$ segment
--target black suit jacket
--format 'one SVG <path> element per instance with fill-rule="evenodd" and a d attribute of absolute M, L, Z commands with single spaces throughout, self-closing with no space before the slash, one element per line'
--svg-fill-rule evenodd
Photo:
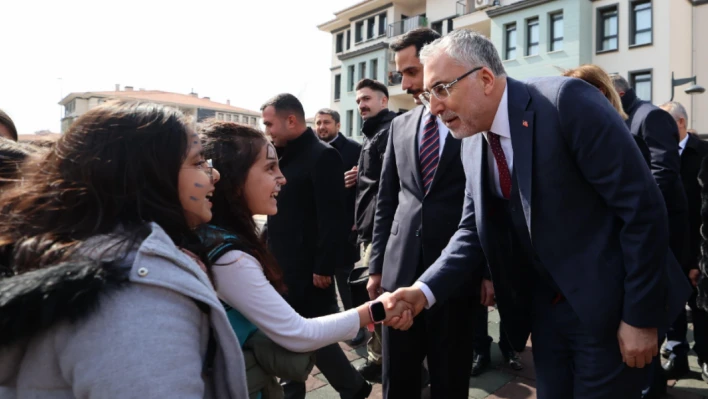
<path fill-rule="evenodd" d="M 335 149 L 319 140 L 309 127 L 300 137 L 287 143 L 280 161 L 280 168 L 287 182 L 282 188 L 278 197 L 278 214 L 268 217 L 268 245 L 283 272 L 288 291 L 286 298 L 296 311 L 306 317 L 315 317 L 330 313 L 336 308 L 334 285 L 324 290 L 313 286 L 313 274 L 332 276 L 338 259 L 338 253 L 344 239 L 342 228 L 345 211 L 344 198 L 343 164 L 341 158 Z"/>
<path fill-rule="evenodd" d="M 582 80 L 562 77 L 549 77 L 520 82 L 507 77 L 509 122 L 513 153 L 513 168 L 520 196 L 520 205 L 537 259 L 548 272 L 587 330 L 600 339 L 615 337 L 621 319 L 635 327 L 668 327 L 683 308 L 691 292 L 688 282 L 668 247 L 667 218 L 661 194 L 627 128 L 615 110 L 598 90 Z M 485 257 L 489 263 L 498 305 L 507 335 L 516 350 L 523 349 L 530 332 L 532 317 L 529 284 L 524 272 L 532 267 L 528 258 L 527 265 L 519 264 L 512 253 L 500 246 L 500 235 L 508 228 L 496 221 L 491 210 L 485 140 L 481 133 L 463 140 L 462 155 L 467 181 L 465 208 L 459 228 L 440 258 L 420 278 L 431 290 L 437 301 L 444 301 L 460 285 L 463 278 L 481 267 Z"/>
<path fill-rule="evenodd" d="M 688 269 L 689 256 L 688 233 L 689 235 L 688 205 L 680 174 L 681 162 L 678 150 L 679 137 L 677 124 L 670 114 L 646 101 L 640 100 L 631 88 L 622 97 L 623 108 L 629 116 L 626 122 L 632 135 L 643 139 L 637 141 L 641 150 L 649 155 L 649 166 L 664 199 L 669 219 L 670 246 L 675 256 L 684 269 Z M 646 147 L 642 149 L 642 141 Z"/>
<path fill-rule="evenodd" d="M 356 233 L 353 229 L 355 220 L 356 185 L 345 189 L 345 215 L 344 234 L 349 238 L 345 244 L 342 254 L 342 265 L 346 265 L 353 264 L 359 260 L 359 252 L 356 243 Z M 361 144 L 338 133 L 338 137 L 329 144 L 339 152 L 343 162 L 344 170 L 348 171 L 357 166 L 362 148 Z"/>
<path fill-rule="evenodd" d="M 448 134 L 429 193 L 424 193 L 419 160 L 419 143 L 418 132 L 424 108 L 420 106 L 392 120 L 389 130 L 388 142 L 384 156 L 378 196 L 369 269 L 371 274 L 382 274 L 382 289 L 392 291 L 400 287 L 410 286 L 420 274 L 436 260 L 456 230 L 460 220 L 464 198 L 465 178 L 460 157 L 460 141 Z M 479 281 L 476 275 L 469 279 Z"/>
<path fill-rule="evenodd" d="M 700 247 L 701 238 L 700 234 L 701 220 L 700 214 L 701 204 L 701 199 L 700 186 L 698 180 L 698 175 L 701 167 L 702 161 L 708 154 L 708 144 L 700 139 L 696 135 L 689 134 L 685 147 L 681 155 L 681 175 L 683 184 L 686 194 L 688 204 L 689 224 L 689 239 L 691 268 L 698 269 L 698 262 L 701 256 Z"/>

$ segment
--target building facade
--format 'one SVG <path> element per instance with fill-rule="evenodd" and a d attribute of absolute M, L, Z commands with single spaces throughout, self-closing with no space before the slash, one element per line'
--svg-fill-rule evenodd
<path fill-rule="evenodd" d="M 76 119 L 91 109 L 107 101 L 115 99 L 152 102 L 170 106 L 177 108 L 190 118 L 195 128 L 198 123 L 208 119 L 212 119 L 236 122 L 259 128 L 261 115 L 259 112 L 231 106 L 229 100 L 224 104 L 212 101 L 209 97 L 199 97 L 197 93 L 184 94 L 142 89 L 134 90 L 132 86 L 127 86 L 122 90 L 116 84 L 116 90 L 101 92 L 75 92 L 69 94 L 58 103 L 64 107 L 64 116 L 61 121 L 61 132 L 64 133 Z"/>
<path fill-rule="evenodd" d="M 398 36 L 420 26 L 428 26 L 443 34 L 453 29 L 471 29 L 489 37 L 497 48 L 509 76 L 519 79 L 558 75 L 564 70 L 588 63 L 597 64 L 610 73 L 618 73 L 626 77 L 641 98 L 659 105 L 673 98 L 685 106 L 689 114 L 689 127 L 700 133 L 708 133 L 708 112 L 708 94 L 688 95 L 684 91 L 690 84 L 672 87 L 672 76 L 676 79 L 696 77 L 697 83 L 705 87 L 708 82 L 708 46 L 699 45 L 700 38 L 708 37 L 708 25 L 699 24 L 708 18 L 708 0 L 404 0 L 394 3 L 383 0 L 366 0 L 334 14 L 336 18 L 321 25 L 318 29 L 332 33 L 331 106 L 342 114 L 342 132 L 356 138 L 362 124 L 357 112 L 353 87 L 363 77 L 373 78 L 388 84 L 390 95 L 390 109 L 400 112 L 414 107 L 411 97 L 401 90 L 389 44 Z"/>

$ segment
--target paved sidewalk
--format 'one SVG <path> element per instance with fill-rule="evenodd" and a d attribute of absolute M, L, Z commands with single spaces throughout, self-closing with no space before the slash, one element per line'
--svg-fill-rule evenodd
<path fill-rule="evenodd" d="M 524 370 L 518 372 L 501 366 L 503 359 L 496 343 L 492 345 L 492 367 L 482 375 L 470 379 L 469 399 L 536 399 L 535 380 L 530 343 L 521 355 Z M 708 399 L 708 385 L 701 379 L 696 357 L 692 355 L 689 359 L 692 372 L 687 378 L 679 381 L 669 381 L 669 386 L 667 398 L 679 399 Z M 307 399 L 339 399 L 339 395 L 330 387 L 322 374 L 315 368 L 307 383 Z M 355 367 L 365 362 L 366 346 L 352 348 L 344 343 L 340 343 L 347 356 Z M 498 312 L 490 307 L 489 324 L 489 333 L 498 343 L 499 331 L 499 319 Z M 382 399 L 381 386 L 376 384 L 370 399 Z M 689 338 L 692 342 L 692 331 L 689 331 Z"/>

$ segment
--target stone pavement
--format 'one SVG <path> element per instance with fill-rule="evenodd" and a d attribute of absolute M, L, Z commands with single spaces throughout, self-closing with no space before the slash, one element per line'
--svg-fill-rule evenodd
<path fill-rule="evenodd" d="M 494 308 L 490 308 L 489 321 L 489 333 L 496 340 L 492 347 L 492 367 L 478 377 L 470 378 L 469 399 L 536 399 L 535 380 L 530 344 L 521 355 L 524 370 L 515 371 L 502 366 L 503 359 L 497 345 L 499 334 L 499 318 L 498 313 Z M 667 398 L 678 399 L 708 399 L 708 385 L 701 379 L 696 357 L 692 355 L 689 359 L 692 372 L 687 378 L 679 381 L 669 381 L 669 386 Z M 307 383 L 307 399 L 340 399 L 338 395 L 327 382 L 324 376 L 315 368 Z M 352 348 L 344 343 L 340 343 L 350 361 L 355 367 L 365 362 L 366 354 L 366 346 Z M 381 385 L 376 384 L 369 399 L 381 399 Z M 692 332 L 689 332 L 689 338 L 692 342 Z"/>

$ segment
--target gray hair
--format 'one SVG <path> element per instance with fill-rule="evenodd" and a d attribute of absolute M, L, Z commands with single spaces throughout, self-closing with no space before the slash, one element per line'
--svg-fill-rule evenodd
<path fill-rule="evenodd" d="M 686 121 L 688 121 L 687 113 L 684 107 L 681 103 L 675 101 L 671 101 L 661 105 L 661 108 L 666 108 L 667 112 L 671 114 L 675 121 L 678 122 L 682 117 Z"/>
<path fill-rule="evenodd" d="M 460 64 L 472 68 L 478 66 L 483 66 L 488 68 L 497 76 L 506 76 L 505 70 L 497 50 L 491 41 L 483 35 L 473 31 L 459 29 L 461 30 L 455 30 L 423 47 L 420 53 L 420 59 L 423 64 L 432 57 L 442 52 L 447 55 Z"/>
<path fill-rule="evenodd" d="M 336 124 L 340 123 L 340 114 L 336 111 L 332 109 L 328 108 L 324 108 L 317 111 L 316 115 L 327 115 L 331 116 L 335 123 Z"/>
<path fill-rule="evenodd" d="M 622 92 L 626 92 L 631 88 L 630 85 L 626 79 L 622 76 L 618 74 L 611 74 L 610 77 L 615 88 L 615 89 L 618 93 Z"/>

